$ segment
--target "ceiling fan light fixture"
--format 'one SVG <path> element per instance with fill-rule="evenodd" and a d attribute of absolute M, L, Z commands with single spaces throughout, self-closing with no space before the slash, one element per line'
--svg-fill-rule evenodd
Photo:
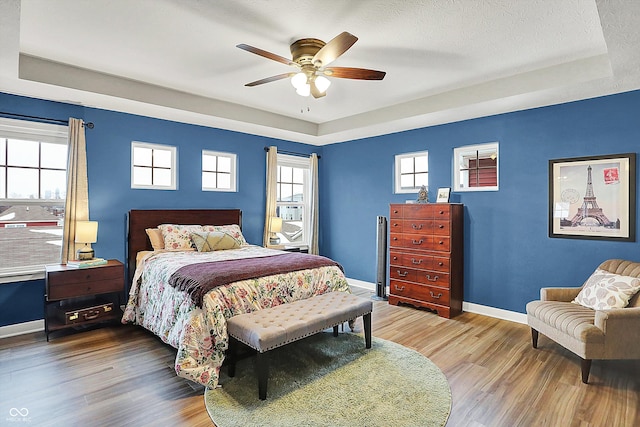
<path fill-rule="evenodd" d="M 294 75 L 291 79 L 291 83 L 293 87 L 299 90 L 304 86 L 308 86 L 307 81 L 307 75 L 303 72 L 299 72 Z"/>
<path fill-rule="evenodd" d="M 325 77 L 323 76 L 317 76 L 315 79 L 315 84 L 318 90 L 322 93 L 326 92 L 326 91 L 329 87 L 331 85 L 331 81 Z"/>
<path fill-rule="evenodd" d="M 297 88 L 296 87 L 296 92 L 298 95 L 306 97 L 310 95 L 310 85 L 305 83 L 301 86 Z"/>

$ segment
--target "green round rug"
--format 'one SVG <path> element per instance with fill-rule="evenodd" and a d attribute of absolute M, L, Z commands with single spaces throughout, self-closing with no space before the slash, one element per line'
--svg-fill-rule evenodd
<path fill-rule="evenodd" d="M 343 332 L 334 338 L 331 333 L 321 333 L 270 351 L 269 376 L 266 401 L 259 400 L 254 356 L 239 361 L 236 366 L 236 376 L 230 379 L 226 374 L 226 366 L 222 371 L 219 388 L 205 391 L 205 406 L 216 427 L 275 426 L 279 427 L 326 426 L 344 427 L 373 426 L 416 427 L 444 426 L 451 410 L 451 392 L 446 378 L 438 367 L 420 353 L 392 342 L 373 337 L 371 349 L 366 350 L 363 335 Z"/>

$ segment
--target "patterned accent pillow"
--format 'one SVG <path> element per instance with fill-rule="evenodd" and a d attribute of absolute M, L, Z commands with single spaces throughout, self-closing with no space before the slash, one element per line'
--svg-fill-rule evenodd
<path fill-rule="evenodd" d="M 242 234 L 240 227 L 236 223 L 231 225 L 226 225 L 218 226 L 206 225 L 202 226 L 202 231 L 208 232 L 212 232 L 214 231 L 226 233 L 233 237 L 239 241 L 241 245 L 249 245 Z"/>
<path fill-rule="evenodd" d="M 163 237 L 165 250 L 172 251 L 178 251 L 193 250 L 191 238 L 191 234 L 193 233 L 202 231 L 202 226 L 198 225 L 186 225 L 162 224 L 157 227 L 161 230 Z"/>
<path fill-rule="evenodd" d="M 148 236 L 153 249 L 158 250 L 164 249 L 165 246 L 163 237 L 162 232 L 159 228 L 149 228 L 145 230 Z"/>
<path fill-rule="evenodd" d="M 627 306 L 630 300 L 640 289 L 640 279 L 634 277 L 618 275 L 604 270 L 597 269 L 585 283 L 577 296 L 572 302 L 596 310 L 606 310 L 616 308 L 623 308 Z"/>
<path fill-rule="evenodd" d="M 191 236 L 192 241 L 199 252 L 207 252 L 220 250 L 237 249 L 242 245 L 239 240 L 227 233 L 215 231 L 213 232 L 204 232 L 192 233 Z"/>

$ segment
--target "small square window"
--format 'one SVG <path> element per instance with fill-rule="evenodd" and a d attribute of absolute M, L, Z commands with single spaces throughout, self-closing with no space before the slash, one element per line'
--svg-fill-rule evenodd
<path fill-rule="evenodd" d="M 421 186 L 428 187 L 428 151 L 410 153 L 395 155 L 395 193 L 414 193 L 419 190 Z"/>
<path fill-rule="evenodd" d="M 460 147 L 454 149 L 454 186 L 453 191 L 496 191 L 499 189 L 498 182 L 499 171 L 498 164 L 498 142 L 485 144 L 475 145 Z"/>
<path fill-rule="evenodd" d="M 132 144 L 132 159 L 131 182 L 131 188 L 138 189 L 150 189 L 173 190 L 177 189 L 176 180 L 176 165 L 177 149 L 173 146 L 146 143 L 133 141 Z"/>
<path fill-rule="evenodd" d="M 218 191 L 235 192 L 237 179 L 236 176 L 236 154 L 202 150 L 202 191 Z"/>

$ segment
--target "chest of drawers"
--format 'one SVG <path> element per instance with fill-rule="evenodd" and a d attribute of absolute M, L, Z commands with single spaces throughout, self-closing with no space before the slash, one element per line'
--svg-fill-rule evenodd
<path fill-rule="evenodd" d="M 389 263 L 390 283 L 389 304 L 404 303 L 433 310 L 441 316 L 449 318 L 461 313 L 463 296 L 463 204 L 390 204 L 390 250 Z"/>

